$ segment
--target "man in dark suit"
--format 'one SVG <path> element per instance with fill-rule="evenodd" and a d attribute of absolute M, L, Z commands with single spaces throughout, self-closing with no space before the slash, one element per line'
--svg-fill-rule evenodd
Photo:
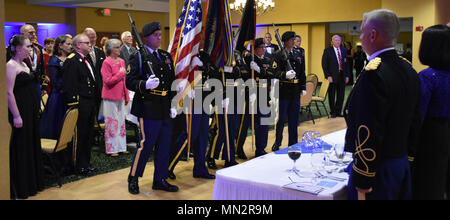
<path fill-rule="evenodd" d="M 92 28 L 86 28 L 84 32 L 89 38 L 90 43 L 91 45 L 89 53 L 87 57 L 93 65 L 95 74 L 98 79 L 98 81 L 102 82 L 101 68 L 102 68 L 103 61 L 105 60 L 106 56 L 103 50 L 96 46 L 95 47 L 97 40 L 97 36 L 96 31 Z M 99 109 L 101 101 L 101 95 L 97 101 L 97 109 Z M 104 84 L 100 83 L 100 92 L 103 85 Z"/>
<path fill-rule="evenodd" d="M 273 55 L 279 50 L 279 46 L 275 44 L 270 43 L 272 42 L 272 37 L 270 33 L 266 33 L 264 40 L 265 44 L 266 52 L 268 54 Z"/>
<path fill-rule="evenodd" d="M 398 17 L 390 10 L 380 9 L 365 14 L 361 28 L 362 34 L 360 38 L 364 49 L 370 56 L 369 62 L 360 75 L 349 97 L 344 111 L 347 128 L 345 139 L 345 150 L 353 153 L 354 160 L 348 167 L 350 178 L 348 183 L 349 199 L 356 199 L 357 195 L 359 199 L 389 200 L 411 199 L 411 175 L 408 155 L 417 143 L 417 139 L 420 126 L 420 108 L 421 90 L 420 81 L 416 72 L 408 62 L 399 57 L 394 47 L 396 44 L 400 27 Z"/>
<path fill-rule="evenodd" d="M 88 37 L 84 34 L 78 34 L 73 40 L 73 45 L 75 52 L 69 55 L 64 63 L 63 70 L 63 84 L 66 100 L 68 106 L 78 105 L 79 111 L 76 133 L 77 134 L 75 144 L 76 142 L 76 170 L 79 175 L 88 175 L 96 170 L 90 166 L 91 151 L 93 143 L 93 134 L 94 120 L 98 111 L 97 100 L 99 100 L 101 96 L 101 81 L 95 73 L 95 69 L 88 56 L 90 49 L 90 42 Z"/>
<path fill-rule="evenodd" d="M 328 91 L 328 97 L 332 119 L 338 116 L 342 116 L 342 109 L 344 101 L 345 93 L 345 85 L 348 83 L 350 74 L 347 67 L 346 56 L 347 53 L 345 48 L 341 46 L 341 37 L 337 35 L 334 35 L 331 42 L 332 46 L 325 49 L 322 58 L 322 66 L 325 77 L 330 83 Z"/>
<path fill-rule="evenodd" d="M 133 42 L 133 38 L 131 32 L 127 31 L 122 33 L 121 38 L 123 44 L 121 48 L 120 58 L 124 59 L 126 65 L 126 69 L 128 70 L 129 64 L 129 60 L 131 55 L 137 53 L 137 49 L 136 48 L 132 46 Z"/>

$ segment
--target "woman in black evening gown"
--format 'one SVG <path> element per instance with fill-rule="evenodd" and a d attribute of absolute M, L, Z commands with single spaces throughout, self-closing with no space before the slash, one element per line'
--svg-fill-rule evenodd
<path fill-rule="evenodd" d="M 39 120 L 38 116 L 39 112 L 35 90 L 35 76 L 31 74 L 29 69 L 23 61 L 30 54 L 31 46 L 30 40 L 21 35 L 15 35 L 10 41 L 10 45 L 8 49 L 12 52 L 12 57 L 7 64 L 7 79 L 9 122 L 12 127 L 12 132 L 10 142 L 10 175 L 11 199 L 25 199 L 36 194 L 43 189 L 43 165 L 41 155 L 41 150 L 39 126 Z"/>

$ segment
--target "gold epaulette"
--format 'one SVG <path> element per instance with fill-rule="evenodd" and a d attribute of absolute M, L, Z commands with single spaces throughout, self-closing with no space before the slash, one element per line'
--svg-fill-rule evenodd
<path fill-rule="evenodd" d="M 372 60 L 366 65 L 365 70 L 368 71 L 377 70 L 382 61 L 381 62 L 381 58 L 377 57 Z"/>
<path fill-rule="evenodd" d="M 414 162 L 415 158 L 415 157 L 408 156 L 408 161 L 410 162 Z"/>
<path fill-rule="evenodd" d="M 70 59 L 74 57 L 75 55 L 75 53 L 71 53 L 67 58 L 68 59 Z"/>
<path fill-rule="evenodd" d="M 398 56 L 401 58 L 412 66 L 412 63 L 407 59 L 401 56 Z"/>
<path fill-rule="evenodd" d="M 74 103 L 69 103 L 66 105 L 71 106 L 78 105 L 80 103 L 78 102 L 72 102 Z"/>

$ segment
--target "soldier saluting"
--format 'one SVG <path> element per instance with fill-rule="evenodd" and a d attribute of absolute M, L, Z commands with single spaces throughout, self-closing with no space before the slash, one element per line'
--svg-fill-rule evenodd
<path fill-rule="evenodd" d="M 166 181 L 168 175 L 169 157 L 172 125 L 171 118 L 175 118 L 176 114 L 175 108 L 171 108 L 171 100 L 175 97 L 176 93 L 171 91 L 171 86 L 175 79 L 174 65 L 171 56 L 168 52 L 158 49 L 161 44 L 161 26 L 159 22 L 155 22 L 144 25 L 142 32 L 146 41 L 146 45 L 140 45 L 141 51 L 135 54 L 130 57 L 130 72 L 127 76 L 126 80 L 127 88 L 135 92 L 135 96 L 132 105 L 131 113 L 139 119 L 141 135 L 140 145 L 135 154 L 128 179 L 129 192 L 132 194 L 139 194 L 138 178 L 142 176 L 149 157 L 154 150 L 154 165 L 155 169 L 154 173 L 152 189 L 173 192 L 178 191 L 178 187 L 170 184 Z M 138 33 L 133 33 L 137 42 L 141 44 Z M 137 32 L 134 27 L 132 32 Z"/>

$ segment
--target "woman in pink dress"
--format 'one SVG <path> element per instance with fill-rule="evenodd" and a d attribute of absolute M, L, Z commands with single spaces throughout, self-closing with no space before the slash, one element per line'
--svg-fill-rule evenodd
<path fill-rule="evenodd" d="M 112 39 L 107 41 L 105 46 L 107 57 L 103 63 L 101 71 L 103 82 L 102 96 L 103 102 L 103 112 L 105 119 L 105 139 L 106 153 L 114 157 L 119 156 L 119 153 L 128 153 L 126 143 L 126 134 L 125 119 L 126 115 L 125 108 L 129 101 L 129 97 L 125 82 L 126 76 L 125 62 L 123 59 L 119 58 L 121 42 L 117 39 Z"/>

